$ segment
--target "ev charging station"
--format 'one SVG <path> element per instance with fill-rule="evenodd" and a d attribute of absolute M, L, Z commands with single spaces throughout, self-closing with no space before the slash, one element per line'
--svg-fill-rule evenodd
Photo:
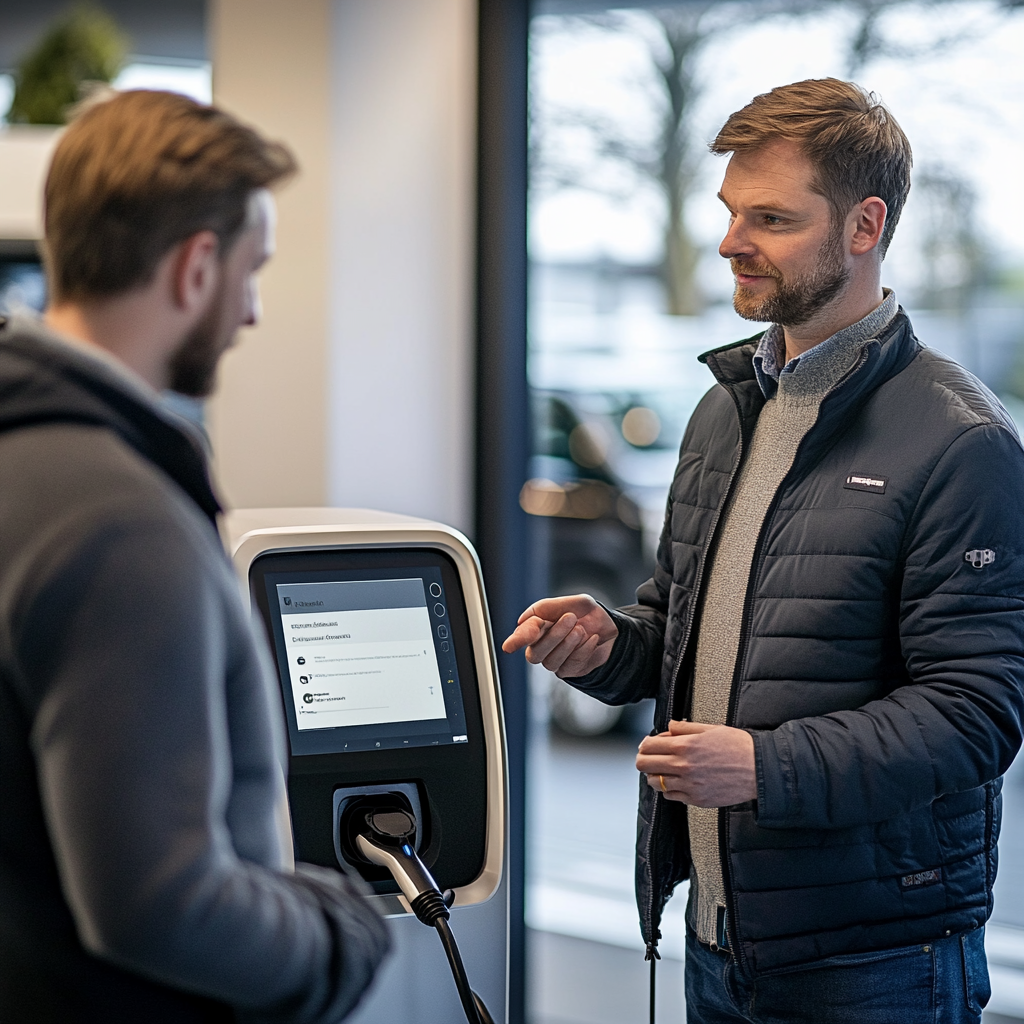
<path fill-rule="evenodd" d="M 421 1024 L 449 1024 L 462 1020 L 506 1022 L 508 992 L 508 920 L 506 751 L 495 655 L 479 563 L 469 542 L 457 530 L 425 520 L 359 509 L 262 509 L 233 511 L 225 519 L 226 542 L 254 611 L 267 629 L 278 672 L 290 746 L 289 807 L 296 859 L 359 874 L 369 885 L 380 910 L 390 918 L 394 950 L 351 1021 L 358 1024 L 414 1020 Z"/>

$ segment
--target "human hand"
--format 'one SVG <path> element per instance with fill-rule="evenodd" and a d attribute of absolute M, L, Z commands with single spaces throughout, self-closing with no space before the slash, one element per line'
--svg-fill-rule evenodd
<path fill-rule="evenodd" d="M 530 606 L 519 618 L 517 628 L 503 643 L 502 650 L 510 654 L 526 646 L 526 659 L 533 664 L 540 664 L 562 678 L 586 675 L 607 661 L 618 630 L 608 613 L 589 595 L 581 594 L 576 596 L 542 599 Z"/>
<path fill-rule="evenodd" d="M 636 763 L 637 769 L 647 775 L 648 785 L 663 794 L 665 798 L 700 807 L 724 807 L 756 799 L 757 789 L 753 738 L 747 731 L 721 725 L 712 725 L 672 720 L 668 732 L 645 738 L 640 745 Z"/>

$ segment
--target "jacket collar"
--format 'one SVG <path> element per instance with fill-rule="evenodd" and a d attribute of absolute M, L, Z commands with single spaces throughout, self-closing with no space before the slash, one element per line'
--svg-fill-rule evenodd
<path fill-rule="evenodd" d="M 754 369 L 760 386 L 768 399 L 775 395 L 784 379 L 791 382 L 804 375 L 806 370 L 813 366 L 815 379 L 824 381 L 833 373 L 842 374 L 847 367 L 848 357 L 864 341 L 882 334 L 898 312 L 899 306 L 894 292 L 890 289 L 883 289 L 883 300 L 877 307 L 860 320 L 838 331 L 828 338 L 799 355 L 787 360 L 785 349 L 784 328 L 774 323 L 763 335 L 753 358 Z M 807 385 L 814 386 L 811 381 L 804 381 L 804 390 Z"/>
<path fill-rule="evenodd" d="M 853 367 L 829 393 L 821 405 L 818 420 L 801 447 L 800 462 L 817 454 L 848 421 L 851 414 L 882 384 L 906 368 L 916 355 L 920 346 L 902 306 L 891 322 L 877 337 L 865 340 L 859 349 Z M 705 353 L 697 358 L 707 365 L 721 385 L 731 392 L 736 402 L 745 437 L 752 428 L 765 401 L 754 370 L 753 358 L 763 333 Z"/>

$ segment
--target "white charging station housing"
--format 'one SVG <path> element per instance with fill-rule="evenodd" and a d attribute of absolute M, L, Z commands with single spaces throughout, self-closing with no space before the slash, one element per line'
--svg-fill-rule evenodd
<path fill-rule="evenodd" d="M 475 877 L 456 887 L 452 920 L 472 981 L 497 1019 L 505 1020 L 508 988 L 507 777 L 505 739 L 494 645 L 479 562 L 469 541 L 459 531 L 442 524 L 397 514 L 361 509 L 317 508 L 239 509 L 224 516 L 222 534 L 243 586 L 246 601 L 251 601 L 250 570 L 262 556 L 302 553 L 308 565 L 310 555 L 320 552 L 431 550 L 444 554 L 456 568 L 465 608 L 477 684 L 485 750 L 486 792 L 486 821 L 482 865 Z M 461 1010 L 437 936 L 414 919 L 403 896 L 370 896 L 393 921 L 396 949 L 368 997 L 351 1019 L 356 1024 L 370 1024 L 398 1019 L 414 1019 L 424 1023 L 460 1020 Z"/>

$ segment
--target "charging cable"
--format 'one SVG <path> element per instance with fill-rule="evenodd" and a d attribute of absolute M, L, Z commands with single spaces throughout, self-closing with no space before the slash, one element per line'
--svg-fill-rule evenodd
<path fill-rule="evenodd" d="M 482 1000 L 471 988 L 458 946 L 449 924 L 450 914 L 449 909 L 454 901 L 454 892 L 448 890 L 442 895 L 430 873 L 413 848 L 411 838 L 415 832 L 415 821 L 411 815 L 399 808 L 388 808 L 365 813 L 366 829 L 354 838 L 360 853 L 370 861 L 389 870 L 416 916 L 422 923 L 436 928 L 446 953 L 465 1014 L 470 1024 L 495 1024 Z"/>

